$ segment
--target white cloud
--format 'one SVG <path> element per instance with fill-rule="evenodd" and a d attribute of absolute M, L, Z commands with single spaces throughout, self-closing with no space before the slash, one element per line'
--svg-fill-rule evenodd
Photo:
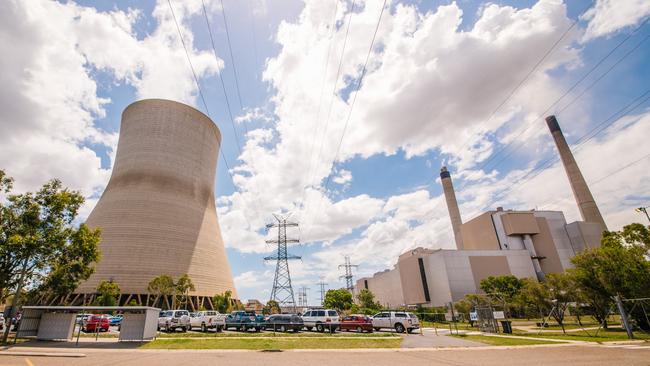
<path fill-rule="evenodd" d="M 93 8 L 80 6 L 72 2 L 64 3 L 49 1 L 5 1 L 0 4 L 0 54 L 7 56 L 0 58 L 0 80 L 3 86 L 0 95 L 0 167 L 16 178 L 17 191 L 33 190 L 51 178 L 61 178 L 64 184 L 90 197 L 102 192 L 111 170 L 102 168 L 100 157 L 90 147 L 103 149 L 111 160 L 117 141 L 117 133 L 108 133 L 96 125 L 95 121 L 106 116 L 105 107 L 111 100 L 99 96 L 97 80 L 100 73 L 105 72 L 113 82 L 124 81 L 134 87 L 138 98 L 171 98 L 193 104 L 196 97 L 196 89 L 166 1 L 161 0 L 156 5 L 153 15 L 157 25 L 151 34 L 139 40 L 133 28 L 142 15 L 137 10 L 100 12 Z M 194 50 L 192 34 L 187 26 L 187 20 L 201 9 L 201 1 L 176 2 L 176 13 L 198 77 L 212 75 L 224 65 L 209 52 Z M 88 214 L 97 200 L 90 198 L 81 213 Z M 209 2 L 207 7 L 214 11 L 215 5 Z"/>
<path fill-rule="evenodd" d="M 353 177 L 352 178 L 352 174 L 349 170 L 341 169 L 337 172 L 338 174 L 332 179 L 334 183 L 339 184 L 345 184 L 351 182 Z"/>
<path fill-rule="evenodd" d="M 588 10 L 581 18 L 589 22 L 584 37 L 584 41 L 588 41 L 598 37 L 607 36 L 612 34 L 623 28 L 636 25 L 642 21 L 650 12 L 650 3 L 646 0 L 597 0 L 595 6 Z"/>

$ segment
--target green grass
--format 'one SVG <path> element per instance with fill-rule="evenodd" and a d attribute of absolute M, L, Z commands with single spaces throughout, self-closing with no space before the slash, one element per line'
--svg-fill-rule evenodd
<path fill-rule="evenodd" d="M 251 332 L 238 332 L 229 331 L 225 332 L 208 332 L 204 333 L 200 332 L 190 332 L 182 333 L 178 332 L 172 333 L 168 333 L 158 332 L 158 338 L 218 338 L 241 337 L 253 338 L 266 337 L 278 337 L 301 338 L 312 338 L 316 337 L 323 338 L 358 337 L 358 338 L 371 337 L 390 337 L 394 338 L 399 336 L 393 333 L 381 332 L 367 333 L 345 332 L 337 332 L 333 334 L 328 333 L 308 332 L 300 332 L 296 333 L 290 332 L 284 332 L 286 333 L 268 331 L 255 333 Z"/>
<path fill-rule="evenodd" d="M 297 338 L 259 339 L 254 338 L 248 339 L 230 339 L 226 338 L 204 339 L 158 339 L 152 342 L 142 345 L 141 348 L 150 349 L 239 349 L 258 350 L 311 349 L 343 349 L 366 348 L 399 348 L 402 340 L 402 337 L 391 337 L 384 339 L 367 339 L 361 338 L 357 339 L 315 338 Z"/>
<path fill-rule="evenodd" d="M 515 335 L 529 337 L 544 338 L 566 340 L 594 342 L 621 341 L 628 340 L 626 332 L 620 329 L 611 329 L 605 330 L 601 329 L 596 336 L 596 330 L 594 330 L 564 333 L 560 332 L 544 332 L 539 334 L 535 333 L 519 332 L 515 332 Z M 650 335 L 636 331 L 634 339 L 650 341 Z"/>
<path fill-rule="evenodd" d="M 491 345 L 504 346 L 534 345 L 541 344 L 556 344 L 559 342 L 528 339 L 498 337 L 479 335 L 467 335 L 462 334 L 458 335 L 453 335 L 451 336 L 467 340 L 479 342 Z"/>

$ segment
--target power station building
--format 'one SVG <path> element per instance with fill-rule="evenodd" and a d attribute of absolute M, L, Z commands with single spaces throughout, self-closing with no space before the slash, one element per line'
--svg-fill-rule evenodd
<path fill-rule="evenodd" d="M 119 304 L 125 304 L 134 299 L 141 305 L 170 307 L 170 298 L 157 296 L 148 291 L 148 283 L 157 276 L 168 275 L 176 280 L 184 274 L 190 275 L 196 290 L 190 292 L 189 305 L 192 309 L 212 308 L 211 297 L 229 290 L 236 296 L 231 270 L 227 259 L 216 212 L 214 191 L 216 168 L 221 139 L 220 131 L 210 118 L 192 107 L 168 100 L 151 99 L 136 102 L 128 106 L 123 112 L 116 158 L 110 181 L 87 221 L 88 226 L 102 229 L 100 248 L 102 256 L 93 275 L 77 289 L 73 303 L 89 303 L 95 295 L 97 285 L 104 280 L 117 282 L 121 290 Z"/>
<path fill-rule="evenodd" d="M 487 211 L 463 224 L 449 171 L 443 166 L 440 175 L 456 245 L 456 250 L 417 248 L 400 255 L 393 269 L 383 271 L 357 281 L 355 289 L 370 289 L 382 306 L 393 307 L 408 305 L 441 306 L 460 300 L 467 294 L 480 293 L 480 281 L 490 276 L 513 275 L 519 278 L 531 278 L 543 281 L 547 273 L 560 273 L 571 267 L 571 258 L 582 250 L 599 246 L 602 232 L 607 229 L 592 195 L 563 136 L 555 116 L 549 116 L 547 123 L 556 143 L 577 203 L 584 221 L 567 223 L 563 213 L 559 211 L 516 211 L 499 208 L 493 211 Z"/>

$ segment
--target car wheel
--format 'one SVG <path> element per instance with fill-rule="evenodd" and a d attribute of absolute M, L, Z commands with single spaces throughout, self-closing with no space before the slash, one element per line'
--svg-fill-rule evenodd
<path fill-rule="evenodd" d="M 359 325 L 356 329 L 356 330 L 358 333 L 362 333 L 363 331 L 361 327 Z"/>
<path fill-rule="evenodd" d="M 398 322 L 395 326 L 395 331 L 398 333 L 403 333 L 405 329 L 403 325 L 399 323 Z"/>
<path fill-rule="evenodd" d="M 181 329 L 183 333 L 187 332 L 187 327 L 182 327 Z"/>
<path fill-rule="evenodd" d="M 316 324 L 316 331 L 318 332 L 322 332 L 320 333 L 324 332 L 324 326 L 321 324 Z"/>
<path fill-rule="evenodd" d="M 256 327 L 255 330 L 256 332 L 260 332 L 261 331 L 261 327 Z"/>
<path fill-rule="evenodd" d="M 373 329 L 376 331 L 380 331 L 380 328 L 376 327 Z"/>
<path fill-rule="evenodd" d="M 201 332 L 205 332 L 203 333 L 207 332 L 207 328 L 206 324 L 203 323 L 201 326 Z"/>
<path fill-rule="evenodd" d="M 187 326 L 187 330 L 190 331 L 192 330 L 192 328 L 191 324 Z"/>

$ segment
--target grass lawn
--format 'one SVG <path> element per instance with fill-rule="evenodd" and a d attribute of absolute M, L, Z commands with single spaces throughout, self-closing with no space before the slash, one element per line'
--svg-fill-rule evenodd
<path fill-rule="evenodd" d="M 515 332 L 515 335 L 522 336 L 542 338 L 560 339 L 569 340 L 593 342 L 622 341 L 628 340 L 626 332 L 621 329 L 613 329 L 605 330 L 601 329 L 596 337 L 596 330 L 591 330 L 587 331 L 571 332 L 564 334 L 561 332 L 554 333 L 544 332 L 538 335 L 537 333 Z M 636 332 L 634 335 L 636 340 L 643 340 L 650 341 L 650 335 L 640 332 Z"/>
<path fill-rule="evenodd" d="M 208 332 L 204 333 L 200 332 L 188 332 L 184 333 L 178 332 L 170 333 L 158 332 L 158 338 L 206 338 L 210 337 L 217 338 L 240 337 L 248 337 L 252 338 L 261 337 L 280 337 L 303 338 L 310 338 L 317 337 L 322 338 L 359 337 L 359 338 L 370 337 L 400 337 L 394 333 L 382 332 L 367 333 L 345 332 L 337 332 L 333 334 L 328 333 L 308 332 L 300 332 L 296 333 L 290 332 L 284 332 L 286 333 L 268 331 L 255 333 L 253 332 L 241 332 L 227 331 L 225 332 Z"/>
<path fill-rule="evenodd" d="M 467 335 L 462 334 L 458 335 L 453 335 L 451 336 L 467 340 L 479 342 L 492 345 L 503 346 L 533 345 L 542 344 L 556 344 L 559 342 L 548 341 L 511 338 L 496 337 L 480 335 Z"/>
<path fill-rule="evenodd" d="M 248 339 L 231 339 L 224 337 L 225 338 L 205 339 L 158 339 L 154 341 L 143 345 L 141 348 L 150 349 L 237 349 L 260 350 L 293 349 L 342 349 L 365 348 L 399 348 L 402 340 L 402 337 L 388 337 L 385 339 L 366 339 L 362 338 L 356 339 L 318 338 L 301 337 L 289 338 L 267 339 L 252 338 Z"/>

